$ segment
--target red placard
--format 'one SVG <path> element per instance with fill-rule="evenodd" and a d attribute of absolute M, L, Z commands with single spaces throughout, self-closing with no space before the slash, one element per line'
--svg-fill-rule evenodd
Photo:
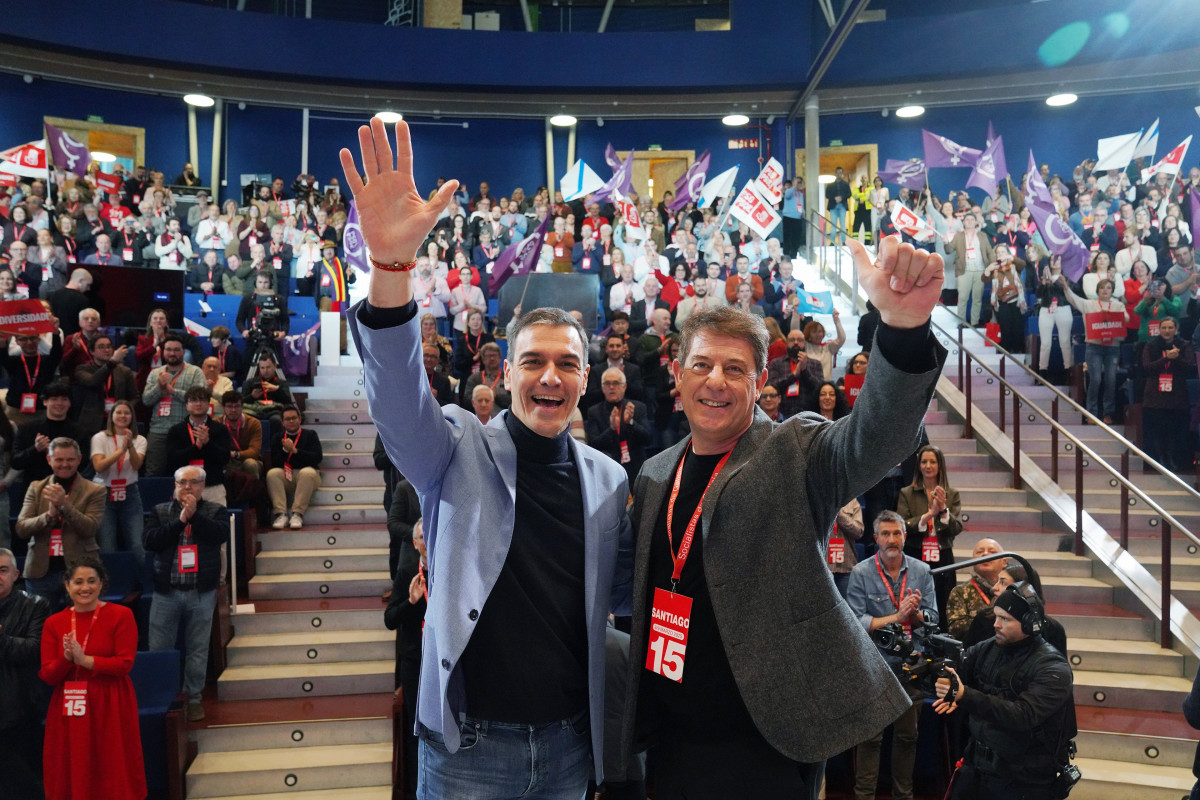
<path fill-rule="evenodd" d="M 0 332 L 9 335 L 37 335 L 55 332 L 55 324 L 51 315 L 38 300 L 13 300 L 0 303 Z"/>
<path fill-rule="evenodd" d="M 860 393 L 865 379 L 865 375 L 857 375 L 845 374 L 843 384 L 848 404 L 852 409 Z"/>
<path fill-rule="evenodd" d="M 1126 332 L 1124 314 L 1116 311 L 1101 311 L 1085 314 L 1086 338 L 1094 341 L 1098 340 L 1105 344 L 1110 344 L 1116 341 L 1123 339 Z"/>
<path fill-rule="evenodd" d="M 120 179 L 114 174 L 109 174 L 97 171 L 95 175 L 96 186 L 107 193 L 120 192 Z"/>

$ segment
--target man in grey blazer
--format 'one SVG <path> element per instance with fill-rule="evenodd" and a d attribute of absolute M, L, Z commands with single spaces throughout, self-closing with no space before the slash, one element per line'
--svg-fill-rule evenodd
<path fill-rule="evenodd" d="M 884 240 L 874 265 L 861 245 L 850 239 L 860 283 L 882 316 L 866 382 L 852 414 L 834 423 L 806 413 L 777 425 L 754 405 L 766 381 L 767 334 L 762 320 L 728 308 L 706 310 L 690 317 L 682 328 L 680 358 L 672 366 L 693 435 L 647 462 L 635 482 L 631 515 L 637 535 L 625 745 L 635 751 L 657 744 L 656 798 L 817 797 L 825 759 L 872 736 L 911 706 L 909 699 L 839 593 L 824 563 L 824 548 L 838 510 L 913 451 L 944 355 L 929 331 L 929 319 L 944 280 L 941 257 L 912 249 L 893 236 Z"/>
<path fill-rule="evenodd" d="M 423 370 L 411 274 L 417 251 L 458 184 L 449 180 L 428 204 L 414 189 L 411 146 L 404 122 L 397 125 L 398 169 L 384 125 L 377 119 L 359 131 L 366 183 L 347 149 L 340 154 L 374 267 L 367 300 L 352 309 L 350 326 L 364 361 L 365 387 L 373 416 L 390 460 L 420 495 L 429 573 L 420 684 L 416 701 L 416 732 L 420 739 L 418 796 L 424 800 L 472 797 L 582 798 L 594 769 L 602 781 L 606 623 L 609 612 L 628 614 L 633 537 L 627 513 L 628 479 L 620 465 L 569 436 L 570 418 L 587 383 L 586 332 L 572 316 L 556 308 L 525 313 L 513 327 L 504 375 L 512 406 L 485 425 L 464 408 L 436 404 Z"/>

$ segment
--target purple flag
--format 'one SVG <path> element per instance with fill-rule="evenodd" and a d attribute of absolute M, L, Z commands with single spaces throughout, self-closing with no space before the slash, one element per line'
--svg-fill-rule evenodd
<path fill-rule="evenodd" d="M 675 197 L 668 206 L 668 210 L 675 211 L 681 209 L 690 202 L 698 202 L 705 182 L 710 160 L 710 152 L 706 149 L 676 183 Z"/>
<path fill-rule="evenodd" d="M 343 245 L 345 257 L 348 264 L 354 268 L 364 272 L 370 269 L 367 258 L 365 245 L 360 226 L 356 203 L 352 199 L 349 204 L 349 209 L 343 235 Z"/>
<path fill-rule="evenodd" d="M 945 137 L 935 134 L 923 129 L 922 133 L 925 162 L 928 168 L 943 167 L 973 167 L 978 159 L 982 155 L 982 151 L 962 146 Z"/>
<path fill-rule="evenodd" d="M 878 171 L 877 175 L 886 182 L 897 183 L 903 187 L 911 189 L 920 189 L 925 185 L 927 178 L 927 170 L 924 162 L 920 160 L 911 161 L 887 159 L 884 169 Z"/>
<path fill-rule="evenodd" d="M 1078 281 L 1086 271 L 1089 255 L 1088 249 L 1058 212 L 1036 167 L 1036 161 L 1031 150 L 1030 155 L 1030 169 L 1027 182 L 1026 204 L 1041 235 L 1050 252 L 1061 257 L 1063 273 L 1072 281 Z"/>
<path fill-rule="evenodd" d="M 552 214 L 548 213 L 535 231 L 517 242 L 510 244 L 495 260 L 489 284 L 490 293 L 493 297 L 510 278 L 529 273 L 536 267 Z"/>
<path fill-rule="evenodd" d="M 1200 195 L 1195 188 L 1189 187 L 1190 207 L 1191 214 L 1190 219 L 1192 225 L 1200 224 Z"/>
<path fill-rule="evenodd" d="M 614 173 L 607 183 L 593 194 L 593 201 L 598 203 L 611 202 L 617 194 L 625 197 L 629 196 L 632 190 L 632 171 L 634 156 L 634 151 L 631 150 L 624 163 L 618 162 L 618 166 L 614 169 Z"/>
<path fill-rule="evenodd" d="M 610 168 L 615 171 L 619 169 L 621 165 L 621 162 L 611 142 L 606 145 L 605 155 L 605 159 Z"/>
<path fill-rule="evenodd" d="M 90 159 L 90 153 L 87 146 L 81 143 L 51 124 L 45 123 L 49 153 L 53 163 L 58 166 L 81 177 L 85 177 Z"/>
<path fill-rule="evenodd" d="M 986 138 L 986 145 L 990 147 L 997 137 L 996 136 L 993 125 L 990 119 L 988 123 L 988 128 Z"/>
<path fill-rule="evenodd" d="M 983 190 L 990 197 L 996 194 L 998 183 L 1007 176 L 1007 169 L 1003 149 L 1003 138 L 997 135 L 990 143 L 987 148 L 979 158 L 972 170 L 971 174 L 966 182 L 966 187 L 974 186 Z"/>

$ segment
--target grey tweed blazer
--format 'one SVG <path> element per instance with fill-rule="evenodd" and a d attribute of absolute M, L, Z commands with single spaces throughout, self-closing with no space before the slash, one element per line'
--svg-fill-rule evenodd
<path fill-rule="evenodd" d="M 801 762 L 820 761 L 877 734 L 911 705 L 908 697 L 837 590 L 824 561 L 824 547 L 839 508 L 870 487 L 917 448 L 923 421 L 946 351 L 935 343 L 938 368 L 916 376 L 896 370 L 875 348 L 864 386 L 853 413 L 833 423 L 811 412 L 774 424 L 759 410 L 706 497 L 702 514 L 703 568 L 725 651 L 743 700 L 760 733 L 783 755 Z M 645 748 L 649 742 L 635 742 L 638 690 L 646 658 L 650 547 L 656 522 L 688 438 L 646 462 L 635 482 L 631 520 L 637 533 L 630 657 L 631 666 L 624 722 L 623 753 Z"/>

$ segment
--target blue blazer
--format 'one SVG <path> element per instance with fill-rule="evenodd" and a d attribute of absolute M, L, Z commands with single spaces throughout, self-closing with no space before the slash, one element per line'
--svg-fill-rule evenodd
<path fill-rule="evenodd" d="M 365 386 L 372 416 L 392 464 L 410 481 L 420 497 L 429 568 L 429 591 L 416 715 L 417 732 L 424 728 L 441 733 L 451 754 L 459 748 L 458 716 L 466 711 L 464 681 L 458 664 L 507 556 L 513 534 L 517 465 L 516 449 L 501 414 L 484 427 L 473 414 L 455 405 L 440 407 L 431 392 L 423 369 L 419 325 L 414 322 L 374 331 L 359 322 L 357 305 L 350 315 L 352 333 L 364 363 Z M 592 747 L 598 782 L 602 780 L 606 625 L 608 613 L 630 614 L 634 536 L 627 512 L 629 496 L 626 472 L 609 457 L 571 438 L 570 445 L 579 470 L 585 516 L 585 604 L 588 632 L 588 672 Z M 538 657 L 536 653 L 495 653 L 493 657 L 521 660 Z"/>

